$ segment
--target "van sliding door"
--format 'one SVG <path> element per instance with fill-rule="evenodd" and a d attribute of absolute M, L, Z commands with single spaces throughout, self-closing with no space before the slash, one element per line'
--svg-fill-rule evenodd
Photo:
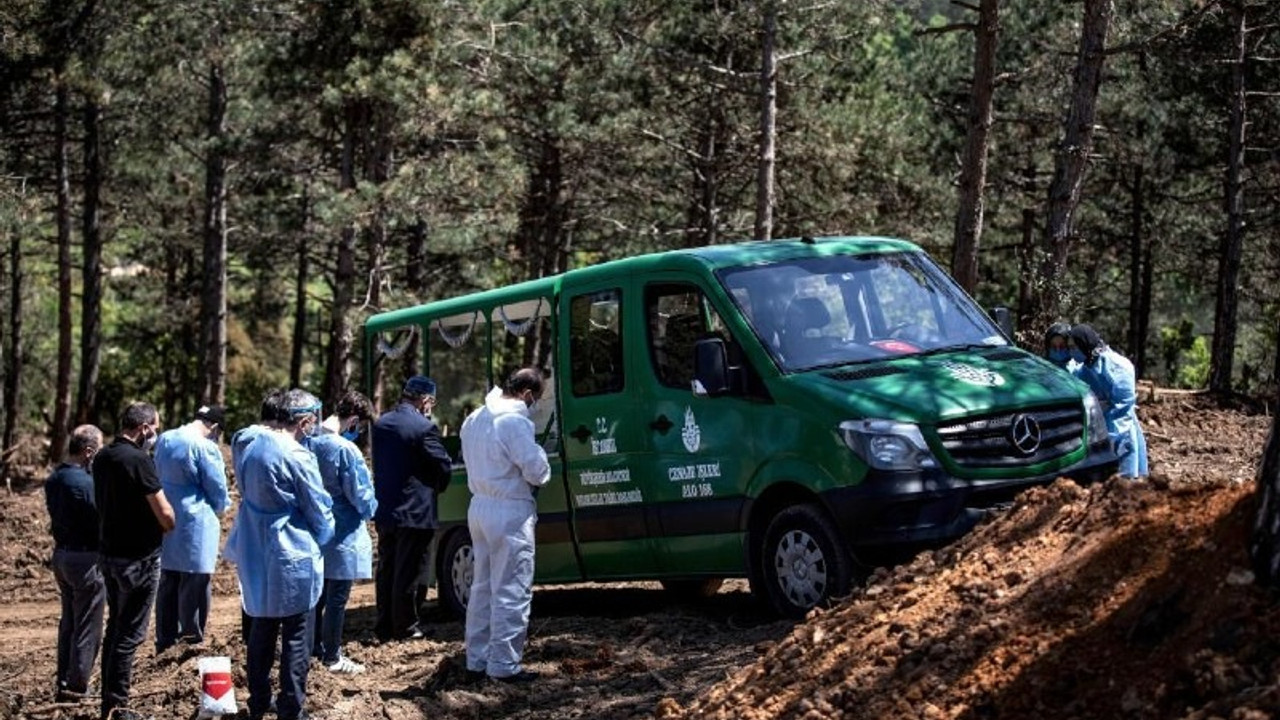
<path fill-rule="evenodd" d="M 657 570 L 651 540 L 656 526 L 647 509 L 650 500 L 637 482 L 638 458 L 643 450 L 640 429 L 641 418 L 635 376 L 636 358 L 643 335 L 636 327 L 638 306 L 629 293 L 628 280 L 566 283 L 562 288 L 560 314 L 560 399 L 563 411 L 562 444 L 574 531 L 586 579 L 652 577 Z"/>

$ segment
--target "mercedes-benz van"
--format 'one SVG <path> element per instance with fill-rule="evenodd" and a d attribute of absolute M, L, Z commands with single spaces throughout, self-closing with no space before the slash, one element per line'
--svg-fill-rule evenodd
<path fill-rule="evenodd" d="M 549 385 L 534 419 L 552 462 L 553 481 L 538 494 L 536 583 L 655 580 L 682 592 L 709 592 L 725 577 L 747 577 L 753 591 L 782 614 L 795 615 L 848 593 L 870 566 L 959 537 L 989 510 L 1008 504 L 1018 491 L 1065 475 L 1088 481 L 1112 474 L 1116 465 L 1099 405 L 1083 384 L 1039 357 L 1011 345 L 1005 334 L 918 246 L 877 236 L 755 242 L 671 251 L 612 261 L 554 276 L 376 315 L 365 324 L 367 373 L 410 332 L 426 341 L 413 369 L 435 376 L 444 408 L 437 419 L 458 462 L 452 485 L 441 497 L 435 566 L 442 602 L 461 612 L 469 594 L 470 565 L 465 468 L 453 430 L 487 390 L 516 366 L 543 366 Z"/>

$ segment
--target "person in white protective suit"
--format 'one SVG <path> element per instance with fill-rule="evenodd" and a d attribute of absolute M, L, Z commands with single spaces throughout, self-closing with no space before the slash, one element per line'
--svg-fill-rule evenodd
<path fill-rule="evenodd" d="M 322 546 L 335 534 L 331 498 L 324 488 L 315 456 L 298 442 L 319 427 L 321 404 L 306 391 L 292 390 L 285 393 L 282 409 L 289 418 L 251 438 L 235 462 L 242 499 L 224 551 L 226 559 L 236 564 L 244 611 L 250 616 L 246 654 L 249 718 L 261 718 L 271 706 L 271 671 L 279 645 L 280 672 L 277 714 L 281 720 L 296 720 L 305 716 L 304 706 L 311 645 L 313 609 L 320 596 L 323 582 Z"/>
<path fill-rule="evenodd" d="M 537 444 L 531 410 L 543 392 L 543 376 L 537 368 L 523 368 L 514 372 L 500 389 L 495 387 L 487 396 L 483 405 L 468 416 L 459 430 L 471 497 L 467 518 L 473 546 L 474 571 L 467 611 L 465 638 L 467 671 L 505 682 L 529 682 L 538 675 L 521 667 L 530 611 L 535 550 L 536 490 L 550 480 L 550 468 L 545 450 Z"/>

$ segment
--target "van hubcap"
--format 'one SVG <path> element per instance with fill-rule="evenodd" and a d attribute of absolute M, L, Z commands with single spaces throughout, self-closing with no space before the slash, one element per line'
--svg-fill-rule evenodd
<path fill-rule="evenodd" d="M 779 586 L 792 603 L 800 607 L 812 607 L 820 601 L 827 586 L 827 565 L 822 549 L 813 536 L 801 530 L 793 530 L 783 536 L 777 546 L 774 560 Z"/>
<path fill-rule="evenodd" d="M 466 606 L 469 600 L 469 594 L 473 576 L 473 569 L 472 548 L 468 545 L 460 548 L 454 555 L 450 564 L 450 572 L 453 583 L 455 596 L 461 605 Z"/>

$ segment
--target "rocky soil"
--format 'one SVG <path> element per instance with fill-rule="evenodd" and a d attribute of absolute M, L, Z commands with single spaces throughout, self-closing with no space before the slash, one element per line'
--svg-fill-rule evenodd
<path fill-rule="evenodd" d="M 1273 593 L 1253 586 L 1244 549 L 1254 510 L 1254 475 L 1271 418 L 1253 408 L 1219 406 L 1204 396 L 1162 392 L 1143 399 L 1142 414 L 1151 450 L 1153 478 L 1141 484 L 1115 480 L 1084 488 L 1065 480 L 1024 494 L 1012 509 L 989 520 L 961 541 L 893 569 L 880 571 L 852 598 L 795 624 L 763 615 L 737 580 L 706 601 L 679 603 L 651 584 L 538 588 L 527 660 L 546 677 L 526 687 L 466 682 L 461 671 L 461 626 L 435 610 L 427 640 L 379 645 L 372 640 L 372 586 L 357 586 L 348 618 L 348 654 L 369 667 L 365 675 L 339 678 L 316 666 L 311 675 L 308 710 L 317 719 L 610 718 L 1228 718 L 1250 720 L 1280 716 L 1280 608 Z M 51 702 L 58 595 L 47 565 L 50 548 L 38 479 L 0 498 L 0 718 L 95 718 L 96 706 Z M 239 610 L 232 570 L 219 570 L 210 637 L 203 646 L 173 649 L 158 657 L 145 645 L 136 662 L 134 706 L 159 718 L 192 718 L 198 707 L 197 657 L 228 654 L 243 701 L 243 647 L 238 636 Z"/>

